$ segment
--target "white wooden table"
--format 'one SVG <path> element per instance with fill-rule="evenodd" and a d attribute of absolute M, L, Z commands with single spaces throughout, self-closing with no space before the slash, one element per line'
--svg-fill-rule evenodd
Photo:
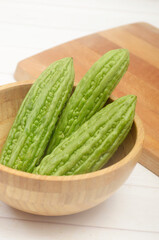
<path fill-rule="evenodd" d="M 0 0 L 0 85 L 12 82 L 14 82 L 13 74 L 18 61 L 36 53 L 56 45 L 78 37 L 98 31 L 133 22 L 140 21 L 145 21 L 159 27 L 159 0 L 119 0 L 79 0 L 55 0 L 13 0 Z M 61 217 L 49 217 L 35 216 L 15 210 L 0 202 L 0 240 L 42 239 L 71 240 L 85 239 L 90 240 L 98 239 L 125 240 L 130 239 L 159 240 L 159 178 L 150 172 L 138 163 L 133 172 L 125 184 L 110 198 L 100 205 L 92 209 L 82 213 L 74 215 Z"/>

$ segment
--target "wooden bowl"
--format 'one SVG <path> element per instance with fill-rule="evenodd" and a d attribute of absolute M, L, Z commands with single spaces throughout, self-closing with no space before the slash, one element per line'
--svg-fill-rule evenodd
<path fill-rule="evenodd" d="M 86 210 L 95 206 L 107 199 L 114 191 L 120 187 L 130 174 L 139 158 L 142 147 L 144 135 L 142 124 L 139 118 L 135 116 L 134 122 L 130 133 L 109 162 L 106 167 L 101 170 L 87 174 L 72 176 L 43 176 L 31 174 L 9 168 L 0 164 L 0 200 L 17 209 L 27 212 L 35 214 L 51 216 L 72 214 Z M 22 82 L 20 83 L 15 83 L 0 87 L 0 151 L 6 139 L 20 105 L 26 94 L 31 87 L 31 83 Z"/>

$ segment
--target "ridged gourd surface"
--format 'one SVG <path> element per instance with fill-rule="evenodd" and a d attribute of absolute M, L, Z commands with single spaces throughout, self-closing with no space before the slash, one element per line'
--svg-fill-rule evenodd
<path fill-rule="evenodd" d="M 125 49 L 119 49 L 113 50 L 105 54 L 95 63 L 81 80 L 77 86 L 74 92 L 68 102 L 66 107 L 63 112 L 52 136 L 47 149 L 47 154 L 50 154 L 53 150 L 62 140 L 70 135 L 74 132 L 85 122 L 89 119 L 97 112 L 103 107 L 110 95 L 126 71 L 128 67 L 129 63 L 129 52 Z"/>
<path fill-rule="evenodd" d="M 74 71 L 72 58 L 65 58 L 51 64 L 39 77 L 33 85 L 26 96 L 19 110 L 13 125 L 10 131 L 6 142 L 3 148 L 0 160 L 0 163 L 13 168 L 24 171 L 31 172 L 38 163 L 43 155 L 51 135 L 59 116 L 71 93 L 73 85 L 74 79 Z"/>
<path fill-rule="evenodd" d="M 38 167 L 32 172 L 36 174 L 47 175 L 73 175 L 86 173 L 98 170 L 102 168 L 107 162 L 123 141 L 126 137 L 131 128 L 135 112 L 136 96 L 132 95 L 128 95 L 120 98 L 116 100 L 102 109 L 97 113 L 90 119 L 85 123 L 75 132 L 70 136 L 61 142 L 53 151 L 50 155 L 48 155 L 43 159 Z"/>

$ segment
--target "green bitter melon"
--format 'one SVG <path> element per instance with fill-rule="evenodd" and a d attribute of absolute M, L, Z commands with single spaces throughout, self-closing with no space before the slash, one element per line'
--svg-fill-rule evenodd
<path fill-rule="evenodd" d="M 132 125 L 135 112 L 136 96 L 132 95 L 128 95 L 118 99 L 112 103 L 108 105 L 102 109 L 93 116 L 86 122 L 75 132 L 67 138 L 62 141 L 53 151 L 50 155 L 45 156 L 42 160 L 39 166 L 34 169 L 33 173 L 43 175 L 53 175 L 57 176 L 64 175 L 73 175 L 86 173 L 98 170 L 104 166 L 123 141 L 127 135 Z"/>
<path fill-rule="evenodd" d="M 128 50 L 124 49 L 118 49 L 110 51 L 104 55 L 95 63 L 81 80 L 77 86 L 74 92 L 68 102 L 62 114 L 54 132 L 47 148 L 46 154 L 50 154 L 55 147 L 65 138 L 72 134 L 74 132 L 85 122 L 89 119 L 104 106 L 111 93 L 114 89 L 126 71 L 128 67 L 129 63 L 129 54 Z"/>
<path fill-rule="evenodd" d="M 20 170 L 28 172 L 32 172 L 34 168 L 39 162 L 43 155 L 55 125 L 62 110 L 71 93 L 73 87 L 74 77 L 74 73 L 73 62 L 72 58 L 64 58 L 57 61 L 50 65 L 39 77 L 35 82 L 27 94 L 19 110 L 13 125 L 10 131 L 6 142 L 3 148 L 0 160 L 0 163 L 9 167 Z"/>

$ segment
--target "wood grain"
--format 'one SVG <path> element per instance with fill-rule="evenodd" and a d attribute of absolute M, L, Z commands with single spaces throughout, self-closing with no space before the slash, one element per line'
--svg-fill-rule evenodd
<path fill-rule="evenodd" d="M 123 78 L 113 93 L 113 95 L 119 97 L 128 94 L 134 94 L 138 96 L 137 107 L 137 111 L 143 122 L 145 130 L 145 138 L 144 149 L 142 158 L 139 162 L 156 174 L 159 175 L 159 80 L 159 30 L 156 28 L 146 23 L 135 23 L 90 35 L 82 38 L 71 41 L 38 54 L 24 60 L 19 63 L 15 72 L 15 78 L 17 81 L 26 80 L 30 80 L 34 81 L 39 75 L 49 64 L 58 59 L 63 57 L 70 56 L 74 58 L 75 73 L 76 73 L 75 83 L 77 84 L 91 66 L 101 55 L 110 50 L 122 47 L 123 48 L 127 48 L 130 52 L 130 65 L 128 71 Z"/>
<path fill-rule="evenodd" d="M 128 177 L 133 169 L 139 158 L 141 153 L 143 143 L 144 135 L 142 124 L 139 118 L 136 116 L 131 130 L 127 137 L 118 149 L 107 165 L 102 170 L 87 174 L 72 176 L 41 176 L 23 172 L 12 169 L 0 164 L 0 199 L 9 205 L 20 210 L 31 213 L 43 215 L 65 215 L 83 211 L 97 205 L 102 202 L 121 186 Z M 27 92 L 31 88 L 31 83 L 25 82 L 21 82 L 3 86 L 0 89 L 0 104 L 1 108 L 0 123 L 1 128 L 0 149 L 1 150 L 21 103 Z"/>

